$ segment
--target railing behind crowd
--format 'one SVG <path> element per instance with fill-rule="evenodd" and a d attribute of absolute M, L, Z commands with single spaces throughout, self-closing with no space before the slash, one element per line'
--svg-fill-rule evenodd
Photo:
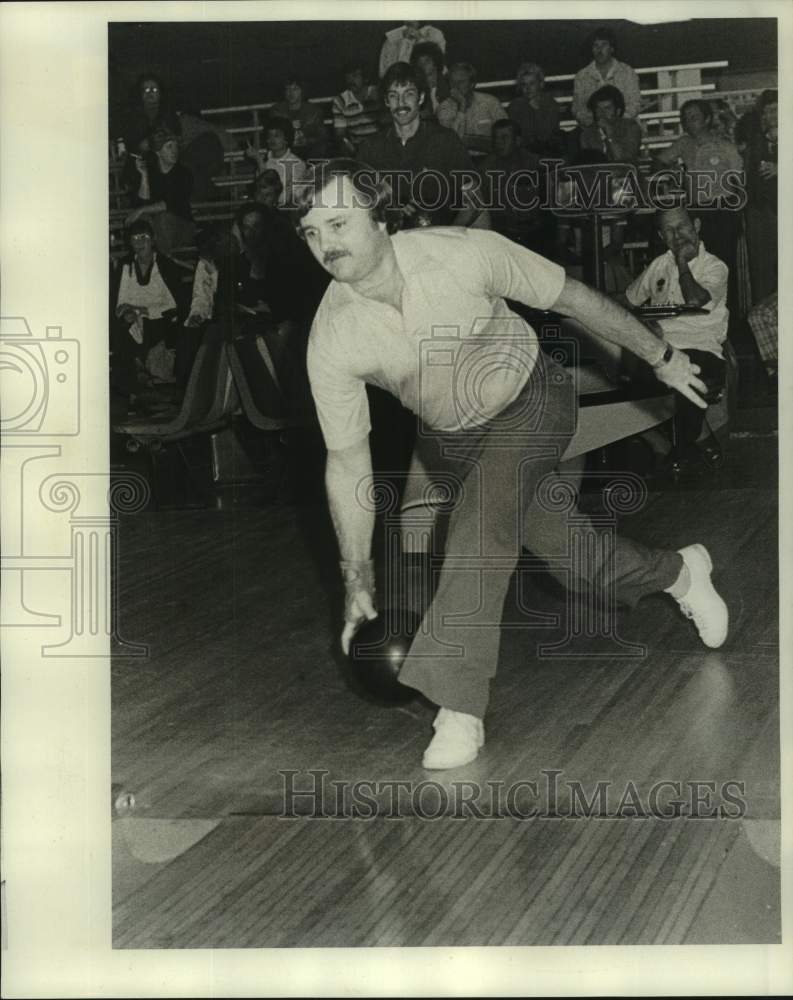
<path fill-rule="evenodd" d="M 638 116 L 643 132 L 642 156 L 647 167 L 651 155 L 672 143 L 681 133 L 679 107 L 687 100 L 700 97 L 724 101 L 736 119 L 752 106 L 760 91 L 756 89 L 722 91 L 717 89 L 718 73 L 729 65 L 725 59 L 709 62 L 638 68 L 637 75 L 647 83 L 641 87 L 642 109 Z M 255 170 L 246 153 L 247 145 L 259 152 L 269 110 L 275 102 L 202 109 L 201 115 L 239 140 L 241 147 L 224 155 L 227 172 L 212 179 L 219 194 L 217 200 L 193 203 L 194 215 L 199 222 L 229 219 L 243 200 Z M 122 251 L 117 239 L 129 209 L 124 206 L 125 193 L 121 185 L 122 161 L 111 141 L 110 150 L 110 215 L 111 251 L 115 257 Z M 545 87 L 565 111 L 561 126 L 566 132 L 575 129 L 576 123 L 570 114 L 573 74 L 545 76 Z M 480 82 L 476 88 L 500 97 L 505 109 L 515 92 L 515 79 Z M 311 98 L 309 102 L 326 108 L 325 126 L 333 126 L 329 115 L 332 97 Z"/>

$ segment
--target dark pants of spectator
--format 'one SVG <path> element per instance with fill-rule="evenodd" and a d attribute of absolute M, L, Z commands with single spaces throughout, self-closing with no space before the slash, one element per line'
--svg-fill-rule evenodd
<path fill-rule="evenodd" d="M 752 304 L 756 305 L 778 289 L 778 222 L 777 213 L 773 206 L 760 203 L 760 205 L 748 204 L 745 214 L 748 262 L 751 284 L 751 294 Z"/>
<path fill-rule="evenodd" d="M 143 319 L 143 342 L 139 345 L 131 336 L 128 325 L 122 320 L 115 321 L 111 326 L 111 349 L 112 353 L 111 370 L 113 385 L 120 391 L 127 393 L 139 391 L 141 385 L 138 379 L 138 372 L 144 369 L 149 351 L 162 341 L 167 348 L 176 350 L 174 373 L 178 384 L 184 388 L 201 339 L 201 331 L 185 329 L 171 317 L 166 316 L 160 319 Z"/>
<path fill-rule="evenodd" d="M 674 417 L 676 450 L 681 453 L 691 448 L 700 437 L 707 411 L 698 407 L 684 396 L 676 394 L 676 412 Z M 725 385 L 726 369 L 726 362 L 712 353 L 687 348 L 684 352 L 692 362 L 700 367 L 699 377 L 707 386 L 708 392 L 705 398 L 710 403 L 715 402 Z"/>
<path fill-rule="evenodd" d="M 632 607 L 642 596 L 670 588 L 682 569 L 682 558 L 676 551 L 651 549 L 625 538 L 618 538 L 568 506 L 569 488 L 555 470 L 575 430 L 577 401 L 573 380 L 566 371 L 541 353 L 524 391 L 497 418 L 477 428 L 447 434 L 423 428 L 415 444 L 430 474 L 457 477 L 461 484 L 458 501 L 449 516 L 442 566 L 433 600 L 400 674 L 400 679 L 438 705 L 482 718 L 488 702 L 490 681 L 497 669 L 503 604 L 523 547 L 548 561 L 550 571 L 559 582 L 580 594 L 578 610 L 591 606 L 593 590 Z M 570 565 L 572 519 L 578 538 L 585 537 L 582 558 Z M 570 568 L 559 568 L 566 557 Z"/>

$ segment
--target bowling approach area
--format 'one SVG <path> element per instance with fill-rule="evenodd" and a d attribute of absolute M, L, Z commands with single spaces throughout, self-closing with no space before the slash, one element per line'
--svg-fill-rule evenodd
<path fill-rule="evenodd" d="M 566 592 L 530 560 L 516 572 L 504 610 L 501 656 L 485 723 L 487 742 L 476 762 L 452 772 L 421 770 L 435 708 L 420 698 L 389 707 L 362 695 L 339 648 L 342 599 L 330 520 L 316 480 L 291 495 L 191 509 L 147 510 L 121 517 L 118 545 L 118 633 L 125 643 L 146 646 L 146 656 L 120 646 L 112 665 L 113 947 L 164 948 L 771 943 L 780 941 L 777 457 L 775 434 L 737 428 L 724 467 L 702 482 L 652 489 L 640 509 L 619 517 L 620 532 L 654 546 L 704 542 L 714 558 L 714 580 L 732 613 L 729 639 L 720 650 L 708 650 L 671 600 L 654 596 L 617 613 L 609 635 L 569 634 Z M 378 531 L 379 583 L 415 609 L 427 595 L 427 558 L 394 554 L 400 571 L 388 582 L 381 573 L 388 532 Z M 601 501 L 596 493 L 582 497 L 594 509 Z"/>

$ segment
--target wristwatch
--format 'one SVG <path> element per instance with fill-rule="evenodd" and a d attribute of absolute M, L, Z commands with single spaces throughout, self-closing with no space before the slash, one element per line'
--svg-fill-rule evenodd
<path fill-rule="evenodd" d="M 674 349 L 672 345 L 665 343 L 665 348 L 662 355 L 656 362 L 651 365 L 652 369 L 657 369 L 671 361 L 674 353 Z"/>

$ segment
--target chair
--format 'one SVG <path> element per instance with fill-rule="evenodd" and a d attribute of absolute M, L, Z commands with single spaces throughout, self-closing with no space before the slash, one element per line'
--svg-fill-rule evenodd
<path fill-rule="evenodd" d="M 282 430 L 306 422 L 289 405 L 282 390 L 270 350 L 261 335 L 237 337 L 226 345 L 231 370 L 245 415 L 256 428 L 266 431 Z"/>
<path fill-rule="evenodd" d="M 238 401 L 220 331 L 211 327 L 205 334 L 194 361 L 180 408 L 175 413 L 122 421 L 113 426 L 113 431 L 126 437 L 126 449 L 134 453 L 144 448 L 149 458 L 151 491 L 159 508 L 173 507 L 205 506 L 207 501 L 206 482 L 194 473 L 195 457 L 185 446 L 190 441 L 200 438 L 209 440 L 216 431 L 229 426 L 233 413 L 238 407 Z M 174 455 L 179 462 L 175 468 L 172 460 Z M 164 449 L 165 445 L 174 445 L 173 449 Z"/>
<path fill-rule="evenodd" d="M 169 415 L 130 419 L 113 425 L 113 431 L 128 436 L 127 450 L 136 451 L 142 446 L 156 448 L 196 433 L 211 430 L 221 425 L 233 411 L 234 405 L 228 362 L 219 330 L 210 328 L 206 333 L 195 358 L 181 405 L 178 411 Z"/>

